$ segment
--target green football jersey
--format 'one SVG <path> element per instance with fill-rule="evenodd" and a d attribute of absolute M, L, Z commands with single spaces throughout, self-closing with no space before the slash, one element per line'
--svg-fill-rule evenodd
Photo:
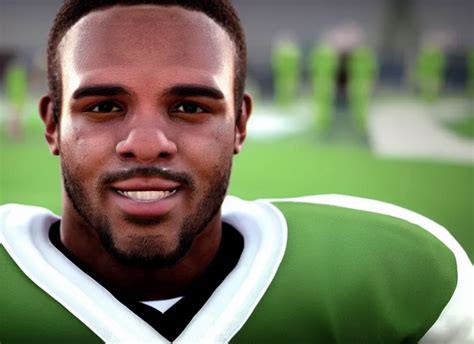
<path fill-rule="evenodd" d="M 174 342 L 179 343 L 270 343 L 393 343 L 427 341 L 462 343 L 471 341 L 473 333 L 472 295 L 473 267 L 463 249 L 446 230 L 432 221 L 412 212 L 386 203 L 339 195 L 320 195 L 295 199 L 246 201 L 227 196 L 222 208 L 223 221 L 234 227 L 244 238 L 244 247 L 238 264 L 219 286 Z M 15 205 L 0 206 L 1 239 L 0 254 L 0 302 L 2 313 L 0 324 L 0 342 L 15 343 L 28 341 L 93 343 L 98 342 L 126 342 L 167 343 L 166 339 L 59 252 L 48 239 L 49 227 L 60 219 L 43 208 Z"/>

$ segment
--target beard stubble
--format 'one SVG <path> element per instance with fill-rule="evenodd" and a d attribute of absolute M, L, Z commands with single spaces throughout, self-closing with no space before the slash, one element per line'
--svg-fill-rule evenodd
<path fill-rule="evenodd" d="M 199 197 L 196 207 L 188 212 L 181 220 L 178 239 L 175 249 L 169 252 L 165 252 L 162 247 L 156 244 L 156 238 L 149 236 L 140 236 L 134 237 L 129 250 L 124 250 L 117 243 L 113 235 L 114 231 L 106 214 L 102 214 L 93 204 L 80 177 L 73 173 L 74 169 L 63 159 L 61 163 L 64 188 L 74 208 L 84 222 L 97 234 L 102 246 L 111 256 L 124 265 L 154 268 L 170 267 L 177 263 L 189 250 L 194 240 L 206 227 L 220 209 L 228 188 L 232 163 L 231 159 L 223 169 L 215 169 L 215 176 Z M 112 181 L 134 177 L 158 177 L 176 180 L 187 185 L 196 196 L 197 190 L 191 177 L 186 174 L 174 172 L 158 167 L 136 167 L 124 171 L 108 174 L 103 176 L 93 190 L 101 195 Z M 138 227 L 160 226 L 169 220 L 167 215 L 146 219 L 129 216 L 124 217 L 125 224 Z"/>

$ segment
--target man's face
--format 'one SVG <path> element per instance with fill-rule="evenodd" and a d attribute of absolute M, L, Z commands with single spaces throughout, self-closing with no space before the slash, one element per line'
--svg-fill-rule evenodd
<path fill-rule="evenodd" d="M 172 264 L 186 252 L 195 237 L 212 221 L 216 219 L 227 187 L 233 154 L 239 150 L 245 135 L 245 123 L 236 125 L 233 88 L 235 55 L 233 43 L 221 27 L 204 14 L 175 7 L 149 6 L 132 6 L 128 7 L 115 7 L 91 13 L 83 18 L 68 31 L 59 46 L 62 76 L 62 107 L 59 127 L 51 135 L 60 153 L 65 193 L 65 209 L 71 204 L 76 223 L 81 223 L 87 235 L 95 235 L 109 251 L 120 260 L 132 263 L 166 265 Z"/>

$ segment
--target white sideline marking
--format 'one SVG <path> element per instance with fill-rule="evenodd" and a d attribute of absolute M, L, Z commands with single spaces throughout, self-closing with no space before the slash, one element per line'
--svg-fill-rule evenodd
<path fill-rule="evenodd" d="M 368 133 L 372 148 L 377 155 L 406 158 L 423 158 L 473 164 L 474 160 L 474 140 L 467 138 L 461 137 L 450 131 L 440 123 L 440 117 L 447 117 L 447 107 L 426 106 L 420 102 L 395 100 L 390 103 L 385 102 L 373 105 L 369 114 L 368 127 Z M 443 108 L 443 114 L 435 114 Z M 454 112 L 453 110 L 453 116 L 457 116 Z"/>
<path fill-rule="evenodd" d="M 259 140 L 264 140 L 288 136 L 293 136 L 305 131 L 308 127 L 313 125 L 313 117 L 308 106 L 292 106 L 285 109 L 279 109 L 275 106 L 262 104 L 255 108 L 250 118 L 248 128 L 249 138 Z"/>

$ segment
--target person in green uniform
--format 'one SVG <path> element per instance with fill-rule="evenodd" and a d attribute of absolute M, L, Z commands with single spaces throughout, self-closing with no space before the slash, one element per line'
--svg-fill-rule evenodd
<path fill-rule="evenodd" d="M 60 217 L 41 207 L 12 204 L 0 206 L 0 342 L 5 343 L 43 342 L 52 343 L 269 343 L 356 343 L 467 342 L 472 339 L 472 265 L 464 251 L 447 230 L 423 216 L 387 203 L 340 195 L 324 195 L 287 199 L 245 201 L 226 194 L 233 156 L 241 151 L 251 110 L 251 96 L 244 91 L 246 58 L 243 31 L 232 5 L 226 0 L 187 1 L 66 0 L 53 23 L 48 46 L 49 93 L 42 97 L 39 107 L 50 152 L 61 160 L 63 213 Z"/>
<path fill-rule="evenodd" d="M 474 48 L 473 48 L 468 51 L 467 56 L 467 72 L 468 70 L 467 87 L 468 93 L 470 98 L 474 100 Z"/>
<path fill-rule="evenodd" d="M 348 63 L 348 102 L 354 121 L 356 129 L 360 134 L 365 134 L 367 129 L 367 118 L 375 80 L 377 71 L 377 65 L 375 55 L 371 49 L 367 47 L 357 47 L 349 54 Z"/>
<path fill-rule="evenodd" d="M 333 114 L 333 110 L 335 93 L 337 68 L 338 68 L 338 57 L 336 52 L 331 47 L 323 45 L 317 44 L 312 49 L 310 57 L 310 66 L 312 87 L 316 118 L 316 128 L 317 132 L 322 133 L 327 132 L 330 126 Z"/>
<path fill-rule="evenodd" d="M 433 45 L 426 45 L 421 50 L 418 56 L 416 67 L 416 75 L 417 85 L 422 99 L 429 103 L 438 100 L 443 80 L 445 63 L 445 56 L 441 49 Z"/>
<path fill-rule="evenodd" d="M 296 43 L 288 39 L 276 41 L 272 53 L 272 65 L 274 84 L 274 97 L 276 105 L 280 107 L 285 107 L 295 103 L 300 82 L 301 64 L 301 53 Z"/>
<path fill-rule="evenodd" d="M 21 139 L 23 131 L 22 128 L 22 117 L 27 97 L 28 84 L 26 68 L 22 64 L 15 62 L 7 66 L 4 82 L 6 98 L 8 105 L 8 134 L 12 140 L 17 141 Z"/>

